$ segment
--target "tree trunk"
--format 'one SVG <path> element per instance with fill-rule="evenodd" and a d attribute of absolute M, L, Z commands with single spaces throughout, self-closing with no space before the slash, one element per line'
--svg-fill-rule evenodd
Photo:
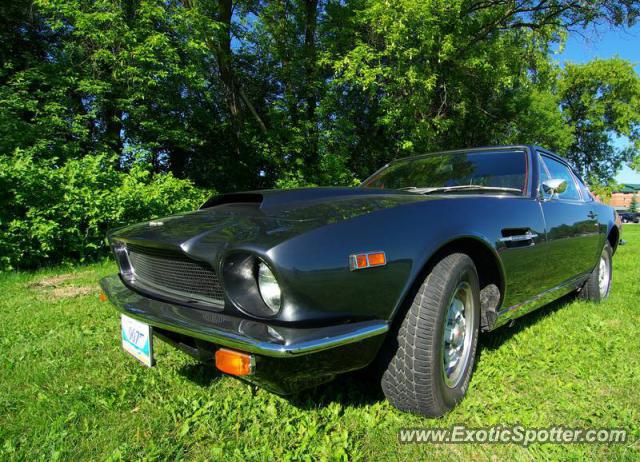
<path fill-rule="evenodd" d="M 111 92 L 106 98 L 104 109 L 104 121 L 105 125 L 104 140 L 107 145 L 118 157 L 119 160 L 122 155 L 123 147 L 122 130 L 123 126 L 122 121 L 122 111 L 117 106 L 115 95 Z"/>
<path fill-rule="evenodd" d="M 317 57 L 316 40 L 317 18 L 318 0 L 305 0 L 305 23 L 304 54 L 304 70 L 305 80 L 303 88 L 303 98 L 305 102 L 305 114 L 308 144 L 308 152 L 306 157 L 309 162 L 312 169 L 316 168 L 318 161 L 318 127 L 316 119 L 317 93 Z"/>
<path fill-rule="evenodd" d="M 226 102 L 229 112 L 230 122 L 233 134 L 233 145 L 235 153 L 239 159 L 240 153 L 241 131 L 242 125 L 238 91 L 232 65 L 231 34 L 231 23 L 233 8 L 233 0 L 219 0 L 218 7 L 218 15 L 217 20 L 224 26 L 218 34 L 218 42 L 215 48 L 215 53 L 219 71 L 219 75 L 225 89 L 225 96 Z"/>

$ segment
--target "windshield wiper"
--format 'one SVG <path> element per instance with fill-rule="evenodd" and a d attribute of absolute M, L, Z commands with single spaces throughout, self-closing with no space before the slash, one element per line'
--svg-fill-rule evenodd
<path fill-rule="evenodd" d="M 403 189 L 422 194 L 445 193 L 452 191 L 464 191 L 468 190 L 470 191 L 477 190 L 484 191 L 505 192 L 522 194 L 522 190 L 517 188 L 477 185 L 458 185 L 460 186 L 418 188 L 413 187 L 409 188 L 403 188 Z"/>

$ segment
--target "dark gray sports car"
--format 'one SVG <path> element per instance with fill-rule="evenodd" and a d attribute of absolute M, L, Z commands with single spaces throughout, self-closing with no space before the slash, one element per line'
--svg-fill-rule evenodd
<path fill-rule="evenodd" d="M 441 416 L 465 396 L 473 368 L 478 336 L 573 291 L 597 303 L 608 296 L 612 277 L 612 259 L 620 239 L 619 221 L 613 209 L 594 200 L 578 174 L 562 158 L 535 146 L 513 146 L 443 152 L 393 161 L 356 188 L 321 188 L 246 192 L 212 197 L 199 210 L 118 229 L 108 236 L 121 272 L 100 282 L 105 293 L 122 314 L 123 346 L 146 364 L 153 364 L 153 337 L 163 339 L 225 372 L 246 379 L 279 393 L 288 393 L 332 379 L 338 374 L 374 365 L 379 369 L 383 393 L 397 408 L 429 416 Z"/>

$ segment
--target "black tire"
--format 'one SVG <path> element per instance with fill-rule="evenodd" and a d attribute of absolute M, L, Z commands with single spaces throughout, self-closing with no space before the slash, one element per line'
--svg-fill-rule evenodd
<path fill-rule="evenodd" d="M 383 392 L 392 405 L 401 410 L 429 417 L 440 417 L 449 411 L 462 400 L 467 391 L 475 360 L 479 329 L 480 314 L 479 281 L 475 266 L 471 258 L 464 254 L 457 253 L 445 257 L 435 265 L 423 282 L 406 313 L 397 332 L 397 342 L 387 346 L 391 349 L 386 351 L 388 360 L 384 368 L 381 381 Z M 471 300 L 473 319 L 469 324 L 471 338 L 469 344 L 464 343 L 464 352 L 468 348 L 463 364 L 461 359 L 456 382 L 447 385 L 444 370 L 444 339 L 445 327 L 455 295 L 459 293 L 460 286 L 464 288 L 466 299 Z M 465 335 L 463 342 L 468 341 Z"/>
<path fill-rule="evenodd" d="M 601 256 L 596 266 L 588 279 L 582 288 L 579 293 L 579 297 L 585 300 L 600 302 L 604 300 L 608 297 L 613 277 L 613 271 L 612 258 L 613 252 L 609 243 L 607 242 L 602 251 Z M 600 286 L 600 274 L 602 269 L 601 260 L 604 259 L 606 263 L 605 267 L 606 267 L 609 273 L 608 278 L 608 283 L 605 290 L 602 290 Z"/>

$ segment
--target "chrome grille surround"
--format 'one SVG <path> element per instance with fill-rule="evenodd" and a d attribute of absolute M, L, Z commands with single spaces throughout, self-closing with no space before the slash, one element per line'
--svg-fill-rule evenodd
<path fill-rule="evenodd" d="M 161 295 L 162 293 L 218 305 L 224 305 L 224 292 L 218 277 L 213 268 L 208 264 L 192 259 L 180 252 L 143 246 L 127 243 L 126 252 L 129 268 L 121 268 L 121 275 L 133 285 Z"/>

